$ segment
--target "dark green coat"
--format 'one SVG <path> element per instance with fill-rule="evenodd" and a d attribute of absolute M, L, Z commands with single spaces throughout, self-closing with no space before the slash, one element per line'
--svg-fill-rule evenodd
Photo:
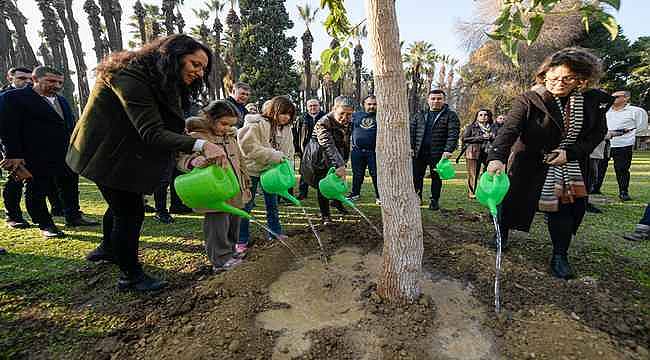
<path fill-rule="evenodd" d="M 158 187 L 165 168 L 169 166 L 174 151 L 191 152 L 196 140 L 188 136 L 182 135 L 184 128 L 184 118 L 179 96 L 175 91 L 167 92 L 162 90 L 157 77 L 140 65 L 130 64 L 124 69 L 117 72 L 108 80 L 98 78 L 84 111 L 73 132 L 66 159 L 67 164 L 77 173 L 99 184 L 115 189 L 139 193 L 151 193 Z"/>

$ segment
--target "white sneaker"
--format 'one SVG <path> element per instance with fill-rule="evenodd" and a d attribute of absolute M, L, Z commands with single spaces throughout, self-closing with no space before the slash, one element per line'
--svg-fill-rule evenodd
<path fill-rule="evenodd" d="M 376 199 L 375 204 L 379 206 L 383 205 L 382 204 L 381 200 L 380 199 Z"/>

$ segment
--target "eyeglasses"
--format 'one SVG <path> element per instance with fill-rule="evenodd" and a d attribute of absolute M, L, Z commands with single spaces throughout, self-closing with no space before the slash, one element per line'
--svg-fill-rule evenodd
<path fill-rule="evenodd" d="M 574 76 L 564 76 L 566 77 L 558 78 L 545 78 L 546 81 L 552 84 L 559 83 L 557 82 L 561 82 L 564 84 L 571 84 L 579 80 L 578 77 Z"/>

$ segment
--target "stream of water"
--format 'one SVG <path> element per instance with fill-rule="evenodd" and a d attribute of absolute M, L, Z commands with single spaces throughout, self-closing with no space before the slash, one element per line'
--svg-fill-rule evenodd
<path fill-rule="evenodd" d="M 320 237 L 315 227 L 312 222 L 311 218 L 309 217 L 305 208 L 301 207 L 302 210 L 304 214 L 307 219 L 311 229 L 313 233 L 317 240 L 320 250 L 321 254 L 320 255 L 322 261 L 327 265 L 328 263 L 327 257 L 325 251 L 325 250 Z"/>
<path fill-rule="evenodd" d="M 249 221 L 263 228 L 264 229 L 281 243 L 297 258 L 299 257 L 296 253 L 283 239 L 280 235 L 273 231 L 265 225 L 258 220 L 254 218 L 253 218 Z"/>
<path fill-rule="evenodd" d="M 495 309 L 496 313 L 500 313 L 500 278 L 501 266 L 502 244 L 502 240 L 499 222 L 496 216 L 492 216 L 494 225 L 496 232 L 496 244 L 497 248 L 495 270 L 494 292 L 495 294 Z"/>
<path fill-rule="evenodd" d="M 365 220 L 374 230 L 380 238 L 384 236 L 382 234 L 379 230 L 370 220 L 361 210 L 354 205 L 352 205 L 352 207 L 361 217 L 365 219 Z"/>

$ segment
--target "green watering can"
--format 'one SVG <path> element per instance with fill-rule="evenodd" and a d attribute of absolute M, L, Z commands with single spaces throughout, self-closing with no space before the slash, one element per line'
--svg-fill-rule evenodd
<path fill-rule="evenodd" d="M 485 206 L 488 207 L 493 216 L 497 216 L 497 207 L 503 200 L 509 188 L 510 184 L 507 174 L 503 172 L 497 175 L 492 175 L 486 172 L 480 177 L 475 194 L 480 203 Z"/>
<path fill-rule="evenodd" d="M 326 198 L 330 200 L 336 200 L 340 201 L 346 205 L 354 208 L 354 204 L 349 200 L 345 196 L 348 191 L 347 182 L 335 174 L 336 169 L 334 167 L 330 168 L 326 177 L 319 181 L 319 189 L 322 195 Z"/>
<path fill-rule="evenodd" d="M 204 168 L 195 168 L 189 173 L 179 176 L 175 179 L 174 186 L 179 197 L 186 206 L 198 209 L 207 209 L 230 213 L 248 219 L 253 219 L 247 212 L 227 204 L 226 201 L 240 193 L 240 189 L 238 180 L 232 168 L 225 169 L 216 165 L 212 165 Z"/>
<path fill-rule="evenodd" d="M 296 177 L 293 168 L 287 159 L 282 162 L 275 165 L 261 173 L 260 182 L 263 190 L 269 193 L 278 195 L 290 201 L 297 206 L 302 206 L 300 201 L 288 193 L 288 190 L 294 187 L 296 183 Z"/>
<path fill-rule="evenodd" d="M 436 165 L 436 169 L 435 170 L 438 174 L 441 180 L 448 180 L 454 178 L 455 176 L 455 170 L 450 160 L 446 158 L 442 158 Z"/>

